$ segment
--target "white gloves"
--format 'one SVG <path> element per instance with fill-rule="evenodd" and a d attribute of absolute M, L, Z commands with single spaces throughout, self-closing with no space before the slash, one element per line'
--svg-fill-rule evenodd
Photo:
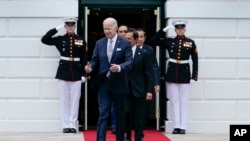
<path fill-rule="evenodd" d="M 83 75 L 81 78 L 81 82 L 83 83 L 87 80 L 86 79 Z"/>
<path fill-rule="evenodd" d="M 192 79 L 191 78 L 190 83 L 195 83 L 196 81 Z"/>
<path fill-rule="evenodd" d="M 165 32 L 166 32 L 170 29 L 175 27 L 171 25 L 170 26 L 166 26 L 163 30 Z"/>
<path fill-rule="evenodd" d="M 56 28 L 57 32 L 58 31 L 65 25 L 63 24 L 58 26 Z"/>

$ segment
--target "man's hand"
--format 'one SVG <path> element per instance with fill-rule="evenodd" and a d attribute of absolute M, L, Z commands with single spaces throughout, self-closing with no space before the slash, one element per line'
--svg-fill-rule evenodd
<path fill-rule="evenodd" d="M 90 73 L 92 70 L 91 69 L 91 65 L 88 61 L 86 65 L 85 64 L 85 69 L 86 73 Z"/>
<path fill-rule="evenodd" d="M 162 30 L 165 32 L 166 32 L 170 29 L 174 27 L 175 26 L 169 25 L 171 26 L 167 26 Z"/>
<path fill-rule="evenodd" d="M 152 100 L 153 96 L 152 93 L 147 93 L 146 96 L 146 101 L 148 101 Z"/>
<path fill-rule="evenodd" d="M 115 64 L 111 64 L 110 71 L 113 72 L 119 72 L 120 70 L 120 69 L 119 65 Z"/>
<path fill-rule="evenodd" d="M 58 31 L 65 25 L 63 24 L 58 26 L 56 28 L 57 32 Z"/>

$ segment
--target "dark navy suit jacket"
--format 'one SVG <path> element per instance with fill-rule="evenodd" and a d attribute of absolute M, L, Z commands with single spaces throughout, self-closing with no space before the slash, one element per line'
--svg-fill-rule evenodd
<path fill-rule="evenodd" d="M 127 79 L 128 72 L 132 67 L 132 51 L 130 43 L 125 39 L 119 36 L 118 35 L 110 62 L 108 61 L 107 50 L 107 46 L 108 38 L 104 37 L 97 41 L 94 49 L 92 58 L 90 62 L 92 70 L 98 69 L 98 77 L 96 81 L 99 81 L 99 84 L 95 84 L 100 86 L 104 78 L 105 79 L 106 75 L 109 70 L 110 66 L 110 64 L 115 64 L 120 65 L 121 71 L 119 72 L 110 72 L 110 78 L 109 76 L 110 86 L 110 92 L 114 94 L 124 94 L 129 92 L 128 85 L 128 77 Z"/>
<path fill-rule="evenodd" d="M 142 47 L 142 49 L 144 49 L 148 52 L 151 59 L 149 60 L 151 60 L 153 65 L 152 64 L 153 71 L 154 81 L 154 85 L 160 85 L 160 72 L 159 67 L 155 54 L 154 50 L 151 46 L 144 44 Z"/>
<path fill-rule="evenodd" d="M 136 47 L 135 53 L 133 61 L 133 66 L 129 73 L 129 77 L 130 91 L 133 96 L 138 97 L 146 97 L 146 93 L 153 93 L 154 91 L 154 79 L 152 73 L 153 75 L 152 63 L 149 53 L 145 50 Z"/>

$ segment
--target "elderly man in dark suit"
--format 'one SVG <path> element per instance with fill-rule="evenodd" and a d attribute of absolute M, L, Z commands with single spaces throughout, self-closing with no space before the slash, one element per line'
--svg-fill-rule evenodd
<path fill-rule="evenodd" d="M 98 72 L 99 77 L 98 78 L 99 83 L 98 84 L 98 94 L 99 114 L 99 118 L 97 128 L 97 141 L 106 141 L 106 132 L 109 113 L 112 101 L 114 104 L 116 116 L 116 141 L 124 141 L 125 120 L 125 116 L 126 96 L 129 93 L 127 75 L 128 71 L 132 68 L 132 52 L 130 43 L 125 39 L 117 35 L 117 31 L 118 27 L 117 21 L 113 18 L 109 17 L 103 21 L 103 29 L 106 37 L 99 40 L 96 43 L 91 61 L 86 64 L 85 69 L 88 74 L 95 69 L 99 69 Z"/>
<path fill-rule="evenodd" d="M 131 43 L 133 55 L 133 66 L 131 70 L 129 72 L 129 88 L 130 92 L 127 98 L 128 118 L 127 116 L 126 131 L 127 135 L 126 137 L 126 141 L 131 141 L 131 127 L 132 123 L 133 123 L 135 131 L 135 141 L 142 141 L 143 136 L 141 135 L 143 134 L 144 122 L 146 101 L 148 100 L 152 100 L 152 94 L 154 91 L 154 79 L 152 74 L 153 72 L 151 60 L 152 58 L 148 52 L 147 51 L 140 48 L 136 45 L 138 38 L 138 33 L 136 30 L 130 29 L 127 34 L 126 32 L 126 37 Z"/>

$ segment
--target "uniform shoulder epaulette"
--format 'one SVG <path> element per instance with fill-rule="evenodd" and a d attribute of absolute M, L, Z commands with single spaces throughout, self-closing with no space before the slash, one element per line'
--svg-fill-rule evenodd
<path fill-rule="evenodd" d="M 193 40 L 189 37 L 185 37 L 186 39 L 191 40 Z"/>
<path fill-rule="evenodd" d="M 76 34 L 75 37 L 78 39 L 82 39 L 83 41 L 83 37 Z"/>
<path fill-rule="evenodd" d="M 192 42 L 194 42 L 194 40 L 188 37 L 186 37 L 186 39 Z"/>
<path fill-rule="evenodd" d="M 83 38 L 77 34 L 75 34 L 75 37 L 78 38 Z"/>

